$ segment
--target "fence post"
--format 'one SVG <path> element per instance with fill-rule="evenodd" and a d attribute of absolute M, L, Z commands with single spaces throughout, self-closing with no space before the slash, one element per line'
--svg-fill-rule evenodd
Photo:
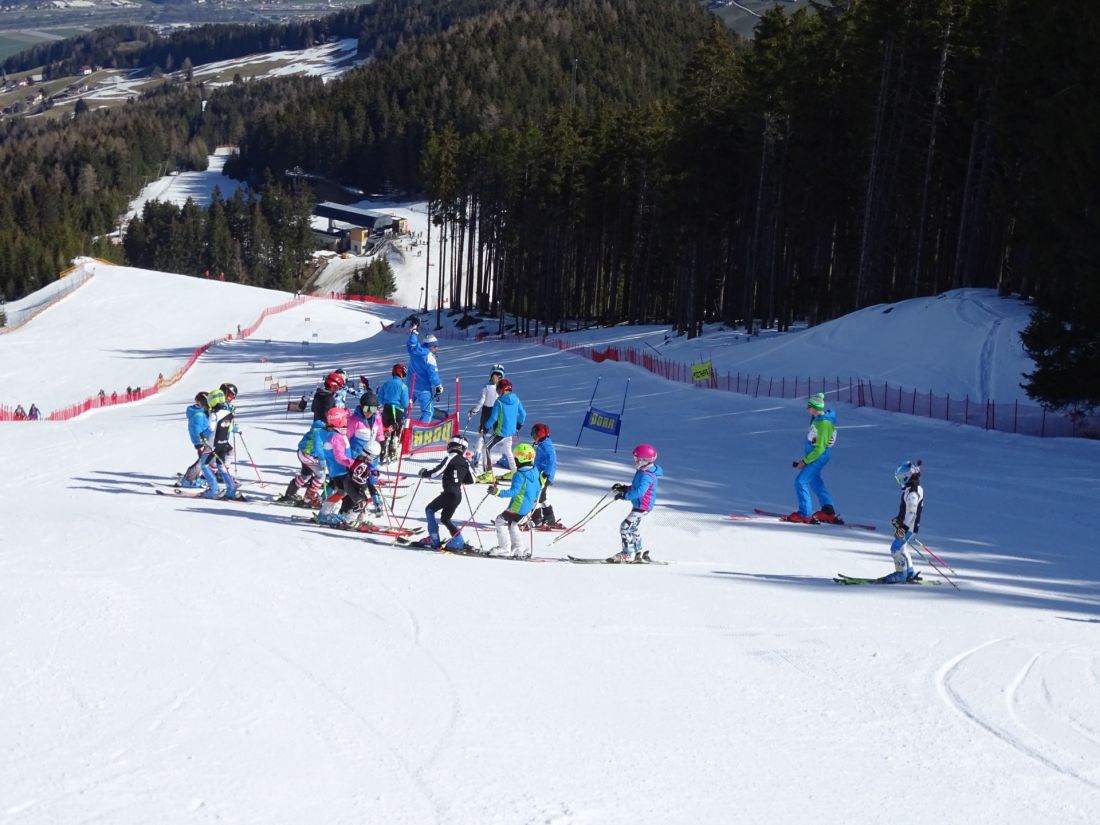
<path fill-rule="evenodd" d="M 758 373 L 755 395 L 754 397 L 759 397 L 759 392 L 761 376 Z"/>
<path fill-rule="evenodd" d="M 769 384 L 768 395 L 769 397 L 773 397 L 772 393 L 773 383 L 773 378 L 769 376 Z"/>
<path fill-rule="evenodd" d="M 785 375 L 782 379 L 781 392 L 781 396 L 782 398 L 786 398 L 785 391 Z"/>
<path fill-rule="evenodd" d="M 1040 437 L 1045 437 L 1045 428 L 1046 408 L 1043 406 L 1042 411 L 1041 428 Z"/>
<path fill-rule="evenodd" d="M 1013 429 L 1013 433 L 1017 433 L 1018 417 L 1018 398 L 1014 403 Z"/>
<path fill-rule="evenodd" d="M 950 396 L 951 395 L 947 394 L 946 399 L 945 416 L 945 420 L 949 420 L 950 400 Z"/>
<path fill-rule="evenodd" d="M 967 393 L 964 402 L 964 424 L 969 424 L 969 397 Z"/>

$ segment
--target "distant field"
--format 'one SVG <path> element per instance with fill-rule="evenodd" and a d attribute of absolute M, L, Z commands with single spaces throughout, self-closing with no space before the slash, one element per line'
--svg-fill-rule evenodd
<path fill-rule="evenodd" d="M 0 32 L 0 61 L 16 53 L 40 43 L 62 39 L 85 33 L 89 29 L 68 27 L 70 28 L 25 30 Z"/>

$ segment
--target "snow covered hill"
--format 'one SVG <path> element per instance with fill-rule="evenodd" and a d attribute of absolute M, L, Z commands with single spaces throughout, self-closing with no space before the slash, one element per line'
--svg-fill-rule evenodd
<path fill-rule="evenodd" d="M 1026 438 L 838 405 L 840 436 L 825 476 L 845 517 L 877 525 L 877 531 L 727 519 L 756 507 L 793 510 L 791 461 L 800 455 L 807 422 L 803 405 L 675 385 L 626 364 L 592 362 L 532 344 L 445 342 L 438 355 L 448 388 L 459 374 L 466 408 L 493 362 L 504 362 L 530 417 L 552 427 L 561 467 L 551 501 L 567 523 L 583 515 L 613 482 L 630 478 L 629 446 L 653 442 L 665 471 L 656 510 L 643 527 L 647 547 L 666 567 L 577 566 L 559 561 L 564 555 L 605 556 L 617 549 L 621 503 L 557 545 L 537 534 L 535 565 L 419 552 L 290 520 L 287 510 L 262 503 L 205 502 L 157 497 L 147 482 L 170 478 L 192 459 L 182 412 L 194 393 L 231 379 L 241 387 L 238 412 L 255 471 L 241 449 L 239 473 L 260 500 L 280 490 L 295 469 L 294 444 L 307 424 L 264 387 L 267 373 L 301 393 L 338 363 L 378 383 L 404 355 L 402 335 L 376 333 L 401 310 L 316 301 L 266 319 L 255 337 L 217 346 L 176 386 L 147 400 L 58 423 L 0 424 L 0 449 L 6 460 L 0 582 L 0 823 L 112 822 L 417 823 L 879 823 L 1093 823 L 1100 814 L 1100 563 L 1090 537 L 1098 506 L 1100 444 Z M 41 406 L 59 383 L 65 398 L 151 378 L 178 353 L 245 324 L 286 295 L 177 276 L 106 271 L 0 343 L 4 387 Z M 895 464 L 918 456 L 926 461 L 927 502 L 921 537 L 958 572 L 959 587 L 839 587 L 833 574 L 880 575 L 890 570 L 887 526 L 896 509 Z M 1003 352 L 994 323 L 945 302 L 896 306 L 899 336 L 916 334 L 960 363 L 957 374 L 995 388 L 1010 358 L 973 358 L 973 351 Z M 775 341 L 774 369 L 806 361 L 811 350 L 872 363 L 874 337 L 859 350 L 824 326 Z M 611 407 L 631 380 L 621 453 L 592 432 L 572 446 L 597 377 L 602 401 Z M 397 502 L 416 524 L 435 488 L 426 483 Z M 930 364 L 908 364 L 915 384 L 942 382 Z M 897 352 L 880 341 L 880 370 Z M 766 352 L 766 341 L 729 346 Z M 490 500 L 478 522 L 504 508 Z"/>

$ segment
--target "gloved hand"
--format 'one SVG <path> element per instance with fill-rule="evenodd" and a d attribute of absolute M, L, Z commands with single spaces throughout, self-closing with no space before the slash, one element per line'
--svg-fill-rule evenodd
<path fill-rule="evenodd" d="M 435 386 L 433 394 L 435 399 L 438 400 L 442 395 L 444 391 L 444 387 L 440 384 Z"/>
<path fill-rule="evenodd" d="M 480 405 L 479 405 L 472 408 L 471 408 L 469 412 L 469 416 L 472 417 L 480 410 Z"/>
<path fill-rule="evenodd" d="M 907 528 L 904 522 L 900 519 L 896 517 L 891 520 L 891 524 L 894 529 L 894 536 L 899 539 L 904 539 L 907 532 Z"/>
<path fill-rule="evenodd" d="M 615 501 L 621 501 L 626 497 L 626 493 L 620 490 L 615 493 Z"/>
<path fill-rule="evenodd" d="M 488 434 L 488 430 L 484 428 L 479 428 L 478 433 L 483 436 Z"/>
<path fill-rule="evenodd" d="M 428 478 L 430 475 L 430 470 L 427 468 L 421 468 L 418 473 L 420 478 Z"/>
<path fill-rule="evenodd" d="M 499 491 L 497 485 L 489 485 L 488 490 L 489 495 L 496 496 Z"/>
<path fill-rule="evenodd" d="M 801 460 L 797 460 L 792 462 L 792 468 L 794 468 L 798 469 L 802 466 L 804 466 L 802 461 Z"/>
<path fill-rule="evenodd" d="M 611 486 L 611 491 L 617 493 L 624 493 L 629 490 L 629 486 L 625 484 L 617 483 Z"/>

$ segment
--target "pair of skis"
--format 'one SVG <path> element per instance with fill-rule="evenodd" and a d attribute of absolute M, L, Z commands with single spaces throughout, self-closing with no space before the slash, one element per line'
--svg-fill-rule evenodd
<path fill-rule="evenodd" d="M 844 574 L 837 574 L 832 580 L 838 584 L 847 585 L 885 585 L 900 584 L 909 585 L 940 586 L 942 582 L 935 580 L 926 580 L 918 573 L 916 577 L 903 582 L 893 582 L 885 581 L 886 577 L 878 578 L 865 578 L 848 576 Z"/>
<path fill-rule="evenodd" d="M 869 531 L 876 531 L 876 526 L 862 523 L 844 521 L 834 522 L 795 522 L 790 520 L 788 514 L 758 508 L 754 508 L 755 517 L 739 514 L 729 514 L 728 518 L 739 521 L 757 521 L 763 519 L 755 518 L 758 516 L 768 520 L 775 519 L 785 523 L 815 525 L 820 524 Z"/>

